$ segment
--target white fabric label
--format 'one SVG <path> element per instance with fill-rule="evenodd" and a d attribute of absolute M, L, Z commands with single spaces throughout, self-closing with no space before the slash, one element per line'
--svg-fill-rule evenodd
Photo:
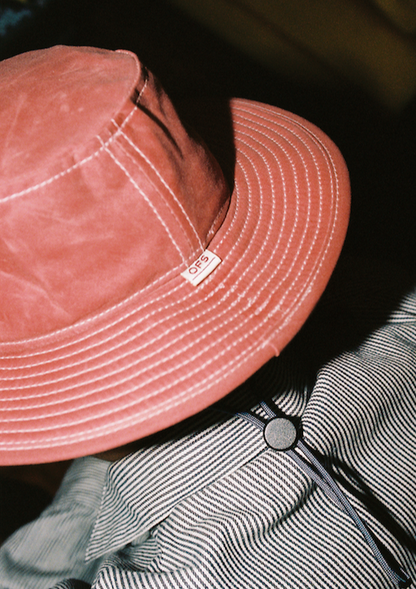
<path fill-rule="evenodd" d="M 195 262 L 185 271 L 181 275 L 192 284 L 196 286 L 202 282 L 207 276 L 209 276 L 222 261 L 217 255 L 206 249 Z"/>

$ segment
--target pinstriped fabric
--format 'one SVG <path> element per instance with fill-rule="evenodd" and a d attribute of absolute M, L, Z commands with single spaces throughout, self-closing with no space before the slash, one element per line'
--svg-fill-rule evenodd
<path fill-rule="evenodd" d="M 23 527 L 14 534 L 0 549 L 0 588 L 5 589 L 44 589 L 67 577 L 72 577 L 92 579 L 95 575 L 100 564 L 100 560 L 85 565 L 85 552 L 91 531 L 99 506 L 108 465 L 103 461 L 88 457 L 78 460 L 68 471 L 61 487 L 51 504 L 36 521 Z"/>
<path fill-rule="evenodd" d="M 302 368 L 301 346 L 312 355 L 306 332 L 280 358 L 271 362 L 216 409 L 188 421 L 159 437 L 154 445 L 146 446 L 110 467 L 87 551 L 89 560 L 77 578 L 97 589 L 212 589 L 238 588 L 269 589 L 333 589 L 394 589 L 392 583 L 377 562 L 353 522 L 285 455 L 267 448 L 260 431 L 249 423 L 219 412 L 250 407 L 255 397 L 269 397 L 272 393 L 279 407 L 287 414 L 302 417 L 303 437 L 318 452 L 364 521 L 412 578 L 416 578 L 416 418 L 416 293 L 409 293 L 384 324 L 375 328 L 364 340 L 323 361 L 313 382 Z M 85 587 L 73 581 L 56 585 L 56 589 Z M 38 521 L 39 537 L 47 534 L 47 522 Z M 86 463 L 75 462 L 73 472 L 81 476 Z M 69 501 L 64 487 L 56 501 Z M 16 582 L 0 586 L 5 589 L 23 587 Z M 26 589 L 51 586 L 27 582 Z M 12 539 L 2 548 L 2 555 L 9 549 Z"/>

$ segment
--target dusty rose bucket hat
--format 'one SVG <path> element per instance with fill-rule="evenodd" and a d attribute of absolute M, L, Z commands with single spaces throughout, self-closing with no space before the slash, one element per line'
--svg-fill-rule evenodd
<path fill-rule="evenodd" d="M 220 168 L 202 141 L 190 134 L 155 78 L 132 53 L 85 48 L 57 47 L 16 56 L 0 64 L 1 153 L 0 222 L 0 464 L 21 464 L 62 460 L 108 450 L 159 431 L 205 408 L 225 396 L 285 347 L 306 320 L 327 284 L 342 247 L 349 217 L 349 181 L 345 164 L 335 145 L 317 127 L 283 110 L 247 100 L 231 100 L 229 107 L 234 139 L 235 163 L 233 186 L 230 191 Z"/>

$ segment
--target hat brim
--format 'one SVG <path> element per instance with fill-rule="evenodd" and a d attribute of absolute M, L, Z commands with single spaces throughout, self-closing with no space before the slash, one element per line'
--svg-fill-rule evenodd
<path fill-rule="evenodd" d="M 208 248 L 220 257 L 223 262 L 196 288 L 181 276 L 182 268 L 174 270 L 162 280 L 111 308 L 51 335 L 1 346 L 1 464 L 21 464 L 57 461 L 100 452 L 128 443 L 166 428 L 206 408 L 229 393 L 285 347 L 302 326 L 323 292 L 337 261 L 347 231 L 350 199 L 348 173 L 342 156 L 325 134 L 303 119 L 276 108 L 246 100 L 232 100 L 230 106 L 236 158 L 233 192 L 225 221 Z"/>

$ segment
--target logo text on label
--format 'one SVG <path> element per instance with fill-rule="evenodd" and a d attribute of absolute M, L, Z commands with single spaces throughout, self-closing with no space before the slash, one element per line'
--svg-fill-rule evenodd
<path fill-rule="evenodd" d="M 199 284 L 208 276 L 209 276 L 222 261 L 218 256 L 209 250 L 205 250 L 193 264 L 185 271 L 181 275 L 196 287 Z"/>

